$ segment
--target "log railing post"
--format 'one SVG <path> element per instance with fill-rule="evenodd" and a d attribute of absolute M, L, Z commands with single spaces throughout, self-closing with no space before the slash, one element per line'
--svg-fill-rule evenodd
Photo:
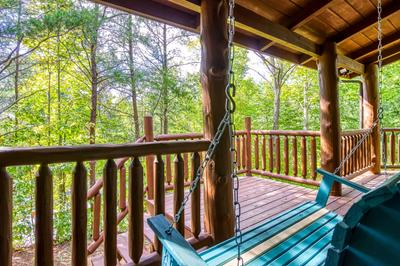
<path fill-rule="evenodd" d="M 376 64 L 371 64 L 366 66 L 364 75 L 363 76 L 363 109 L 364 113 L 363 118 L 364 119 L 363 124 L 364 128 L 371 128 L 371 127 L 378 116 L 378 107 L 379 103 L 378 86 L 378 68 Z M 380 131 L 378 123 L 371 133 L 371 160 L 373 165 L 371 171 L 375 174 L 380 173 L 381 163 Z"/>
<path fill-rule="evenodd" d="M 104 259 L 105 266 L 115 266 L 117 262 L 117 167 L 113 159 L 109 159 L 106 164 L 104 168 L 103 179 L 104 177 L 104 189 L 103 187 L 104 195 Z"/>
<path fill-rule="evenodd" d="M 53 180 L 51 171 L 47 164 L 42 164 L 39 169 L 36 179 L 36 206 L 35 229 L 36 244 L 35 265 L 38 266 L 49 266 L 54 264 L 53 253 Z"/>
<path fill-rule="evenodd" d="M 76 266 L 80 265 L 85 266 L 87 265 L 87 205 L 86 199 L 87 193 L 87 172 L 85 167 L 82 162 L 78 162 L 75 168 L 73 173 L 72 188 L 72 265 Z"/>
<path fill-rule="evenodd" d="M 239 170 L 242 168 L 241 165 L 241 146 L 240 135 L 236 135 L 235 140 L 236 138 L 236 158 L 237 166 Z"/>
<path fill-rule="evenodd" d="M 228 45 L 227 34 L 227 1 L 223 0 L 205 0 L 201 2 L 200 22 L 201 46 L 201 76 L 203 104 L 204 126 L 205 139 L 211 139 L 214 137 L 219 124 L 223 118 L 225 111 L 225 99 L 226 101 L 225 89 L 228 84 L 229 62 L 227 50 Z M 232 185 L 229 150 L 229 136 L 226 132 L 223 136 L 216 150 L 215 155 L 206 170 L 205 186 L 205 200 L 206 204 L 205 213 L 205 220 L 206 230 L 213 237 L 214 243 L 218 243 L 234 235 L 234 218 Z"/>
<path fill-rule="evenodd" d="M 276 168 L 276 173 L 279 174 L 280 174 L 281 168 L 280 170 L 281 165 L 281 161 L 280 146 L 280 137 L 281 136 L 277 135 L 275 137 L 275 146 Z"/>
<path fill-rule="evenodd" d="M 395 136 L 395 132 L 392 131 L 390 137 L 390 148 L 391 164 L 394 165 L 395 163 L 396 153 Z"/>
<path fill-rule="evenodd" d="M 297 176 L 298 168 L 298 159 L 297 144 L 297 140 L 296 136 L 293 136 L 292 141 L 292 160 L 293 176 Z"/>
<path fill-rule="evenodd" d="M 254 144 L 255 161 L 255 169 L 259 170 L 259 139 L 258 135 L 255 135 Z"/>
<path fill-rule="evenodd" d="M 317 164 L 316 159 L 317 161 L 316 154 L 316 139 L 313 135 L 311 138 L 310 144 L 311 154 L 311 176 L 313 180 L 315 180 L 317 176 L 316 172 Z"/>
<path fill-rule="evenodd" d="M 173 211 L 174 215 L 176 215 L 181 206 L 184 196 L 185 171 L 184 170 L 184 161 L 182 158 L 181 154 L 177 154 L 175 159 L 174 162 L 174 200 Z M 179 220 L 176 225 L 176 228 L 183 236 L 185 232 L 185 211 L 183 211 Z"/>
<path fill-rule="evenodd" d="M 5 167 L 1 167 L 0 170 L 0 265 L 8 266 L 12 266 L 12 180 L 7 172 Z"/>
<path fill-rule="evenodd" d="M 200 213 L 201 207 L 200 208 L 201 201 L 201 193 L 200 186 L 197 186 L 197 187 L 193 192 L 191 195 L 191 228 L 193 236 L 196 238 L 198 237 L 201 231 L 201 216 L 200 218 L 201 212 Z M 196 177 L 198 169 L 200 165 L 200 158 L 199 153 L 195 152 L 192 157 L 191 164 L 191 180 L 194 181 Z"/>
<path fill-rule="evenodd" d="M 246 174 L 247 176 L 251 176 L 252 164 L 252 149 L 251 130 L 251 117 L 246 117 L 245 120 L 246 141 Z"/>
<path fill-rule="evenodd" d="M 138 264 L 142 255 L 143 250 L 144 238 L 144 234 L 143 230 L 144 226 L 143 221 L 143 168 L 138 157 L 134 157 L 129 168 L 128 197 L 128 202 L 129 210 L 128 214 L 129 218 L 128 241 L 129 254 L 134 263 Z"/>
<path fill-rule="evenodd" d="M 150 200 L 154 198 L 154 186 L 153 182 L 154 178 L 154 156 L 152 155 L 148 155 L 150 156 L 146 156 L 146 170 L 147 192 L 147 198 Z M 154 140 L 153 125 L 153 121 L 151 116 L 145 116 L 144 119 L 144 129 L 145 141 L 148 142 L 153 142 Z"/>
<path fill-rule="evenodd" d="M 329 172 L 333 172 L 340 163 L 340 143 L 341 137 L 339 105 L 338 92 L 337 59 L 337 51 L 335 43 L 327 42 L 322 47 L 322 53 L 318 62 L 320 94 L 320 121 L 321 143 L 321 167 Z M 339 183 L 335 182 L 332 190 L 332 194 L 337 196 L 341 195 L 341 187 Z"/>
<path fill-rule="evenodd" d="M 101 195 L 102 194 L 98 193 L 94 196 L 93 205 L 93 228 L 92 237 L 95 241 L 99 239 L 100 235 L 100 228 L 101 210 Z"/>
<path fill-rule="evenodd" d="M 287 135 L 285 135 L 284 138 L 284 174 L 287 175 L 289 174 L 289 140 Z"/>
<path fill-rule="evenodd" d="M 302 176 L 303 178 L 307 178 L 307 141 L 306 136 L 302 136 L 301 139 L 301 154 L 302 172 Z"/>
<path fill-rule="evenodd" d="M 269 170 L 272 174 L 274 167 L 274 158 L 273 153 L 274 155 L 273 149 L 274 145 L 273 144 L 273 136 L 271 135 L 269 135 L 268 141 L 268 145 L 269 161 Z"/>
<path fill-rule="evenodd" d="M 165 188 L 164 184 L 165 182 L 164 167 L 164 163 L 161 155 L 157 155 L 155 160 L 154 163 L 154 186 L 155 190 L 154 197 L 154 213 L 155 215 L 160 214 L 164 214 L 165 212 Z M 162 246 L 160 241 L 159 241 L 157 237 L 155 237 L 154 242 L 154 246 L 156 251 L 160 254 L 161 254 L 162 250 Z"/>
<path fill-rule="evenodd" d="M 122 212 L 127 207 L 126 202 L 126 169 L 124 165 L 122 165 L 119 169 L 120 178 L 119 189 L 119 207 Z"/>
<path fill-rule="evenodd" d="M 262 138 L 262 170 L 265 171 L 266 171 L 267 167 L 266 162 L 266 137 L 263 133 Z"/>

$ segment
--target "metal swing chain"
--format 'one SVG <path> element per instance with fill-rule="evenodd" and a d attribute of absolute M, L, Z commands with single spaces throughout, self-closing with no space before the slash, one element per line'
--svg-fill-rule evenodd
<path fill-rule="evenodd" d="M 240 246 L 242 241 L 242 237 L 240 225 L 240 220 L 241 210 L 239 200 L 239 179 L 237 173 L 237 152 L 234 143 L 235 138 L 234 119 L 233 115 L 236 107 L 234 99 L 236 87 L 235 86 L 235 78 L 233 69 L 234 57 L 234 49 L 233 40 L 235 29 L 234 30 L 235 24 L 234 12 L 235 0 L 229 0 L 228 24 L 228 55 L 229 59 L 228 66 L 228 84 L 225 90 L 226 98 L 226 102 L 225 106 L 226 112 L 217 129 L 217 131 L 209 146 L 204 159 L 197 170 L 195 178 L 191 184 L 189 191 L 185 196 L 178 211 L 169 227 L 166 231 L 167 234 L 171 234 L 174 223 L 175 224 L 179 221 L 190 197 L 194 190 L 197 188 L 204 171 L 211 159 L 214 155 L 217 147 L 226 129 L 228 128 L 231 164 L 231 177 L 233 180 L 233 196 L 235 215 L 235 239 L 237 247 L 237 254 L 238 264 L 243 265 L 243 260 L 240 255 Z"/>
<path fill-rule="evenodd" d="M 383 109 L 382 90 L 383 75 L 382 62 L 382 18 L 381 13 L 382 15 L 382 4 L 381 0 L 378 0 L 377 10 L 378 12 L 378 24 L 377 22 L 378 30 L 378 72 L 379 70 L 378 77 L 379 103 L 378 114 L 371 127 L 363 134 L 361 138 L 345 157 L 340 163 L 333 173 L 335 175 L 342 169 L 344 165 L 356 151 L 363 143 L 377 125 L 380 125 L 380 133 L 382 140 L 384 135 L 382 120 L 383 120 L 384 107 Z M 384 175 L 387 176 L 387 162 L 385 145 L 382 145 L 382 152 L 384 171 Z"/>

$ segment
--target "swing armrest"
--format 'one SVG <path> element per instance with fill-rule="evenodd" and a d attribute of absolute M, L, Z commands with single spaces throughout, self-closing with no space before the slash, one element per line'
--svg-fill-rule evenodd
<path fill-rule="evenodd" d="M 341 183 L 359 191 L 363 193 L 367 193 L 370 189 L 366 187 L 331 173 L 321 169 L 317 169 L 316 171 L 323 176 L 317 195 L 316 199 L 315 201 L 320 205 L 324 207 L 325 207 L 332 189 L 333 184 L 335 181 Z"/>
<path fill-rule="evenodd" d="M 170 225 L 170 224 L 163 215 L 157 215 L 152 217 L 147 220 L 150 227 L 154 232 L 157 237 L 163 245 L 163 253 L 162 257 L 163 261 L 166 255 L 169 260 L 173 259 L 173 263 L 170 265 L 185 265 L 202 266 L 207 265 L 201 258 L 193 248 L 184 238 L 178 231 L 173 228 L 170 234 L 166 232 Z"/>

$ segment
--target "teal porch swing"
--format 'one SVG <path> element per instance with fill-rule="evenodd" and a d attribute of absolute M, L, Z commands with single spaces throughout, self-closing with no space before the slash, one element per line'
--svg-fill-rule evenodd
<path fill-rule="evenodd" d="M 369 265 L 373 266 L 386 265 L 400 265 L 400 173 L 393 176 L 381 185 L 373 190 L 336 175 L 343 165 L 372 131 L 379 122 L 383 111 L 380 106 L 378 118 L 371 127 L 344 159 L 337 169 L 332 173 L 320 169 L 316 169 L 323 177 L 315 200 L 303 203 L 255 226 L 242 233 L 240 229 L 240 204 L 238 200 L 238 178 L 236 170 L 235 153 L 233 142 L 233 114 L 235 107 L 233 97 L 235 88 L 232 67 L 234 50 L 233 49 L 234 19 L 233 14 L 234 0 L 229 0 L 229 29 L 228 36 L 230 64 L 229 69 L 230 82 L 226 89 L 227 100 L 226 105 L 226 113 L 213 139 L 203 162 L 198 170 L 189 192 L 185 197 L 181 207 L 175 216 L 172 224 L 162 215 L 157 215 L 148 219 L 149 225 L 162 244 L 162 265 L 186 265 L 190 266 L 205 265 L 358 265 Z M 173 226 L 180 218 L 190 194 L 197 186 L 205 168 L 212 157 L 225 129 L 228 130 L 231 142 L 232 176 L 234 184 L 235 223 L 235 236 L 202 252 L 198 253 Z M 343 217 L 325 208 L 334 182 L 338 182 L 364 193 L 360 200 L 353 204 L 345 216 Z M 378 58 L 380 73 L 382 68 L 381 0 L 378 0 L 378 24 L 379 54 Z"/>

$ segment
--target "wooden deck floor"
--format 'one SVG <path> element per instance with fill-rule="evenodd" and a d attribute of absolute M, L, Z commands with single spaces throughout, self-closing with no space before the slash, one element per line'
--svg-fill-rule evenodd
<path fill-rule="evenodd" d="M 240 178 L 240 190 L 239 195 L 242 211 L 241 221 L 242 231 L 279 213 L 287 210 L 303 202 L 310 200 L 314 200 L 317 190 L 312 189 L 259 177 L 255 176 L 246 176 Z M 327 208 L 343 216 L 348 210 L 353 202 L 361 196 L 360 192 L 354 190 L 344 186 L 342 197 L 330 197 Z M 352 179 L 356 182 L 370 188 L 374 188 L 385 180 L 385 175 L 374 175 L 369 172 Z M 146 249 L 144 254 L 148 253 L 151 248 L 151 242 L 154 236 L 152 232 L 145 221 L 145 234 L 147 241 Z M 118 236 L 118 249 L 124 253 L 127 252 L 127 234 L 125 233 Z M 168 191 L 165 201 L 167 213 L 171 214 L 173 206 L 173 193 Z M 186 208 L 185 213 L 185 222 L 187 227 L 190 227 L 190 200 L 189 204 Z M 204 205 L 201 206 L 202 220 L 204 216 Z"/>

